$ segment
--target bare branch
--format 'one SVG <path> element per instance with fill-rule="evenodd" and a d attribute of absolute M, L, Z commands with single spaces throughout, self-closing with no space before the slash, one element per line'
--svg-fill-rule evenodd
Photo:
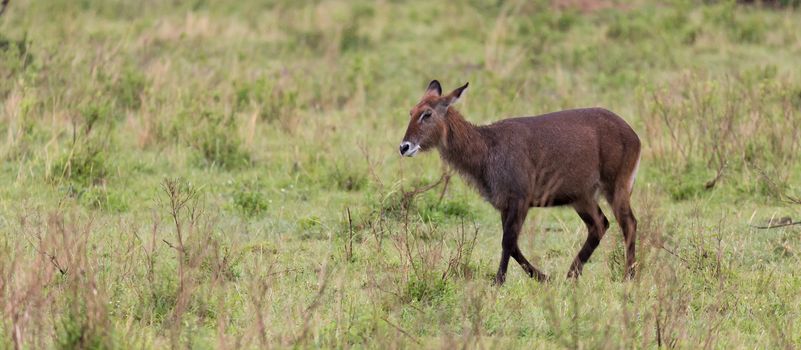
<path fill-rule="evenodd" d="M 721 161 L 721 164 L 717 171 L 717 172 L 716 176 L 705 184 L 705 189 L 712 189 L 716 184 L 722 177 L 725 170 L 728 164 L 729 163 L 725 161 Z"/>
<path fill-rule="evenodd" d="M 442 191 L 439 196 L 438 205 L 441 204 L 442 201 L 445 195 L 449 185 L 452 174 L 450 168 L 447 168 L 443 170 L 444 183 Z"/>
<path fill-rule="evenodd" d="M 346 258 L 348 262 L 351 262 L 353 257 L 353 232 L 354 234 L 353 228 L 353 224 L 351 214 L 349 207 L 346 208 L 349 230 L 349 235 L 348 242 L 346 246 Z"/>
<path fill-rule="evenodd" d="M 162 239 L 163 242 L 169 247 L 178 251 L 180 251 L 182 250 L 178 247 L 177 247 L 165 239 Z"/>
<path fill-rule="evenodd" d="M 794 222 L 785 223 L 777 224 L 771 224 L 763 226 L 750 225 L 751 227 L 759 229 L 768 229 L 784 227 L 796 225 L 801 225 L 801 221 L 796 221 Z"/>
<path fill-rule="evenodd" d="M 406 331 L 400 327 L 390 321 L 385 317 L 380 318 L 389 325 L 391 326 L 407 337 L 414 342 L 419 345 L 421 344 L 419 340 L 414 337 Z"/>
<path fill-rule="evenodd" d="M 404 209 L 408 208 L 412 201 L 415 197 L 432 189 L 438 186 L 443 183 L 445 183 L 445 187 L 440 197 L 444 196 L 444 192 L 447 187 L 448 182 L 450 181 L 451 174 L 446 168 L 442 173 L 441 177 L 435 182 L 431 184 L 415 188 L 409 191 L 403 191 L 402 205 Z"/>

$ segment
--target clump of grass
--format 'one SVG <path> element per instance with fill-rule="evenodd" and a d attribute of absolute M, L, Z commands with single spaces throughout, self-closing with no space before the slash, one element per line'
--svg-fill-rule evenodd
<path fill-rule="evenodd" d="M 233 206 L 240 214 L 246 217 L 255 217 L 264 213 L 268 208 L 269 201 L 262 191 L 262 187 L 255 183 L 244 183 L 246 184 L 237 185 L 232 195 Z"/>
<path fill-rule="evenodd" d="M 252 108 L 256 109 L 260 119 L 270 122 L 276 122 L 283 127 L 290 127 L 291 121 L 297 111 L 299 100 L 299 92 L 289 81 L 278 79 L 275 77 L 267 78 L 263 77 L 249 82 L 237 82 L 235 85 L 235 105 L 238 110 L 244 110 L 248 108 Z"/>
<path fill-rule="evenodd" d="M 408 302 L 414 301 L 428 305 L 432 304 L 436 304 L 446 298 L 453 292 L 447 281 L 439 278 L 420 278 L 416 276 L 413 277 L 407 282 L 404 295 Z"/>
<path fill-rule="evenodd" d="M 430 222 L 441 223 L 450 219 L 463 219 L 472 217 L 471 208 L 463 198 L 439 198 L 440 193 L 430 193 L 420 198 L 416 206 L 418 215 L 426 222 Z"/>
<path fill-rule="evenodd" d="M 51 178 L 58 181 L 65 181 L 85 187 L 88 187 L 102 184 L 108 175 L 108 168 L 104 150 L 102 145 L 91 143 L 75 145 L 68 153 L 64 153 L 53 165 L 51 169 Z"/>
<path fill-rule="evenodd" d="M 653 23 L 648 18 L 644 18 L 641 16 L 620 16 L 617 20 L 613 21 L 611 25 L 607 28 L 606 35 L 607 37 L 612 39 L 633 42 L 635 42 L 649 38 L 652 34 Z"/>
<path fill-rule="evenodd" d="M 688 267 L 691 271 L 709 282 L 717 281 L 728 276 L 728 268 L 720 246 L 722 243 L 721 239 L 712 240 L 707 237 L 700 236 L 689 241 L 690 245 L 686 252 L 686 259 Z M 706 287 L 711 288 L 710 283 Z"/>
<path fill-rule="evenodd" d="M 61 156 L 53 162 L 49 171 L 49 181 L 65 183 L 75 186 L 81 189 L 104 184 L 110 173 L 108 154 L 111 141 L 106 134 L 109 130 L 113 113 L 109 105 L 100 102 L 90 104 L 81 111 L 78 118 L 73 123 L 72 137 L 68 147 L 63 150 Z"/>
<path fill-rule="evenodd" d="M 169 321 L 171 313 L 176 307 L 178 296 L 175 291 L 178 289 L 178 283 L 174 271 L 165 269 L 157 271 L 150 271 L 155 277 L 147 284 L 148 292 L 137 294 L 137 302 L 131 312 L 137 318 L 159 325 L 167 325 Z"/>
<path fill-rule="evenodd" d="M 368 184 L 366 172 L 356 167 L 345 165 L 335 164 L 331 169 L 327 178 L 333 183 L 333 187 L 343 191 L 354 192 L 362 190 Z"/>
<path fill-rule="evenodd" d="M 132 67 L 125 68 L 118 78 L 109 84 L 109 89 L 118 106 L 127 109 L 138 110 L 141 106 L 141 97 L 147 87 L 148 83 L 147 79 L 141 71 Z"/>
<path fill-rule="evenodd" d="M 687 169 L 666 179 L 666 188 L 673 200 L 680 201 L 696 198 L 706 192 L 705 184 L 711 179 L 714 174 L 703 166 L 693 162 Z"/>
<path fill-rule="evenodd" d="M 80 194 L 80 199 L 81 203 L 90 208 L 106 210 L 106 211 L 119 213 L 127 211 L 129 207 L 128 203 L 120 192 L 112 190 L 105 186 L 88 188 Z"/>
<path fill-rule="evenodd" d="M 367 191 L 365 196 L 368 207 L 372 209 L 375 213 L 381 217 L 401 218 L 404 210 L 408 207 L 408 201 L 404 200 L 403 195 L 399 188 L 394 188 L 390 189 L 384 188 Z"/>
<path fill-rule="evenodd" d="M 3 63 L 0 67 L 0 76 L 4 77 L 4 82 L 0 83 L 0 97 L 4 96 L 9 92 L 12 87 L 8 82 L 13 82 L 16 75 L 24 71 L 31 66 L 34 61 L 34 56 L 31 50 L 32 43 L 26 33 L 19 39 L 8 38 L 0 32 L 0 59 Z"/>
<path fill-rule="evenodd" d="M 616 244 L 608 252 L 606 261 L 608 267 L 610 271 L 611 278 L 618 282 L 623 280 L 625 273 L 625 247 L 622 240 L 615 240 Z"/>
<path fill-rule="evenodd" d="M 321 218 L 316 215 L 308 215 L 302 217 L 297 220 L 296 225 L 301 239 L 307 240 L 311 239 L 315 240 L 324 239 L 326 236 Z"/>
<path fill-rule="evenodd" d="M 110 322 L 109 303 L 104 286 L 99 281 L 97 260 L 92 259 L 95 247 L 91 244 L 93 237 L 93 227 L 82 222 L 77 217 L 69 217 L 59 211 L 50 212 L 45 218 L 37 211 L 21 219 L 20 227 L 36 253 L 32 261 L 19 260 L 22 256 L 17 254 L 10 262 L 10 270 L 3 269 L 9 279 L 4 275 L 0 280 L 4 287 L 0 295 L 11 298 L 12 307 L 6 306 L 13 316 L 11 326 L 14 331 L 11 338 L 15 348 L 23 348 L 26 344 L 37 348 L 43 345 L 67 349 L 107 348 L 113 346 L 114 328 Z M 47 331 L 52 342 L 40 340 L 46 327 L 53 331 Z M 42 318 L 42 305 L 47 305 L 49 318 Z M 16 307 L 24 308 L 25 317 L 19 317 Z M 24 319 L 31 318 L 40 318 L 32 323 Z M 50 290 L 45 293 L 33 292 L 36 290 Z M 26 270 L 32 267 L 36 272 Z"/>
<path fill-rule="evenodd" d="M 108 333 L 109 325 L 101 323 L 95 323 L 98 321 L 92 319 L 93 315 L 89 315 L 89 311 L 83 300 L 70 300 L 65 304 L 69 306 L 65 312 L 58 321 L 56 328 L 56 343 L 59 349 L 100 349 L 112 347 L 112 336 Z"/>
<path fill-rule="evenodd" d="M 251 158 L 249 152 L 245 150 L 237 130 L 236 120 L 233 116 L 213 112 L 205 111 L 197 114 L 185 114 L 180 117 L 181 122 L 176 128 L 189 130 L 184 137 L 187 143 L 195 150 L 198 162 L 203 166 L 231 170 L 251 165 Z M 183 133 L 183 130 L 176 130 L 177 133 Z"/>

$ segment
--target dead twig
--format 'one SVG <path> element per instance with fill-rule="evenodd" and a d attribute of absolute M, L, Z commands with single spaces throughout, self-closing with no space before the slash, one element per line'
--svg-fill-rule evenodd
<path fill-rule="evenodd" d="M 789 203 L 801 205 L 801 197 L 796 197 L 786 194 L 784 196 L 786 201 L 791 202 Z"/>
<path fill-rule="evenodd" d="M 38 247 L 32 242 L 26 238 L 31 247 L 38 253 L 43 256 L 47 258 L 54 267 L 63 275 L 67 275 L 67 268 L 62 267 L 58 260 L 58 259 L 55 255 L 48 252 L 42 248 L 38 248 L 43 246 L 43 240 L 40 234 L 35 234 L 38 241 Z"/>
<path fill-rule="evenodd" d="M 419 345 L 421 345 L 420 341 L 406 331 L 404 330 L 400 327 L 389 321 L 386 317 L 382 317 L 382 320 L 394 328 L 414 342 Z"/>
<path fill-rule="evenodd" d="M 162 240 L 167 246 L 180 252 L 183 251 L 183 250 L 178 247 L 177 247 L 165 239 L 162 239 Z"/>
<path fill-rule="evenodd" d="M 271 277 L 282 274 L 293 272 L 298 272 L 302 270 L 301 268 L 289 268 L 291 269 L 287 269 L 279 271 L 272 272 L 265 275 L 263 276 L 266 277 Z"/>
<path fill-rule="evenodd" d="M 722 178 L 724 172 L 728 164 L 728 162 L 724 161 L 725 162 L 721 162 L 721 164 L 717 171 L 717 172 L 716 176 L 705 184 L 705 189 L 709 190 L 710 189 L 714 188 L 714 187 L 718 181 Z"/>
<path fill-rule="evenodd" d="M 365 142 L 358 142 L 358 147 L 362 153 L 364 157 L 367 164 L 369 174 L 373 179 L 380 189 L 384 187 L 383 181 L 382 183 L 381 178 L 375 171 L 376 163 L 371 160 L 369 150 Z"/>
<path fill-rule="evenodd" d="M 447 183 L 449 182 L 451 174 L 447 171 L 443 171 L 441 177 L 435 182 L 431 184 L 424 186 L 415 188 L 409 191 L 404 191 L 403 193 L 402 204 L 403 208 L 408 208 L 408 206 L 415 197 L 432 189 L 438 186 L 444 182 L 447 189 Z M 444 188 L 443 192 L 440 197 L 444 196 Z"/>
<path fill-rule="evenodd" d="M 446 169 L 443 174 L 444 179 L 444 183 L 442 191 L 440 194 L 438 201 L 438 205 L 441 204 L 444 197 L 448 188 L 452 175 L 450 169 Z"/>
<path fill-rule="evenodd" d="M 796 225 L 801 225 L 801 221 L 796 221 L 794 222 L 785 223 L 777 224 L 771 224 L 763 226 L 751 225 L 750 226 L 757 229 L 768 229 L 784 227 Z"/>
<path fill-rule="evenodd" d="M 459 232 L 459 236 L 455 239 L 456 245 L 454 252 L 448 260 L 448 264 L 441 278 L 443 281 L 447 280 L 451 273 L 456 273 L 456 269 L 463 264 L 465 267 L 470 260 L 474 248 L 476 244 L 479 227 L 475 222 L 473 223 L 474 229 L 472 236 L 472 238 L 468 238 L 465 233 L 464 220 L 462 219 Z"/>
<path fill-rule="evenodd" d="M 659 248 L 660 248 L 667 252 L 671 255 L 677 258 L 683 262 L 686 266 L 689 266 L 689 262 L 685 259 L 670 249 L 661 244 L 660 244 Z"/>
<path fill-rule="evenodd" d="M 349 208 L 350 207 L 346 208 L 349 230 L 349 234 L 348 243 L 346 247 L 346 259 L 349 263 L 350 262 L 352 261 L 353 249 L 353 233 L 354 233 L 351 213 Z"/>
<path fill-rule="evenodd" d="M 786 190 L 783 190 L 781 186 L 762 169 L 758 167 L 756 167 L 760 175 L 766 183 L 768 185 L 768 189 L 781 201 L 786 203 L 795 204 L 801 205 L 801 197 L 797 197 L 788 194 Z"/>
<path fill-rule="evenodd" d="M 311 304 L 305 309 L 303 319 L 303 325 L 301 333 L 295 339 L 293 343 L 296 345 L 307 338 L 310 328 L 311 317 L 313 316 L 315 311 L 320 305 L 329 281 L 329 274 L 328 261 L 326 260 L 321 269 L 320 278 L 320 284 Z"/>

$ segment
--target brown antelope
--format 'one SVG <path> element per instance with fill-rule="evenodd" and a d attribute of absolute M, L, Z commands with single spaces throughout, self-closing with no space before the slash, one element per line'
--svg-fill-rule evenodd
<path fill-rule="evenodd" d="M 612 207 L 623 234 L 626 246 L 626 277 L 631 278 L 634 274 L 636 228 L 637 222 L 630 207 L 630 198 L 640 158 L 640 142 L 638 136 L 624 120 L 612 112 L 601 108 L 565 110 L 534 117 L 523 117 L 502 120 L 486 126 L 476 126 L 465 120 L 453 106 L 467 88 L 466 84 L 443 96 L 440 83 L 434 79 L 429 85 L 420 102 L 412 108 L 407 130 L 400 147 L 401 155 L 411 157 L 422 151 L 438 148 L 441 157 L 479 191 L 481 195 L 501 213 L 503 231 L 501 259 L 495 282 L 503 285 L 510 257 L 515 259 L 529 276 L 544 282 L 548 277 L 529 263 L 519 249 L 517 241 L 529 208 L 569 205 L 574 208 L 588 229 L 588 237 L 570 266 L 568 277 L 577 277 L 610 226 L 598 203 L 598 195 L 602 193 Z"/>

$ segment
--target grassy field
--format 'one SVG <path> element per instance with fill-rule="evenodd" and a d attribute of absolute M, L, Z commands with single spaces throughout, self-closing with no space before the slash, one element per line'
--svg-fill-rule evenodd
<path fill-rule="evenodd" d="M 12 0 L 0 20 L 0 337 L 0 348 L 443 348 L 801 348 L 801 225 L 759 230 L 751 227 L 801 218 L 801 8 L 698 1 L 623 2 L 607 1 L 235 1 Z M 601 106 L 617 112 L 634 127 L 644 144 L 632 206 L 639 221 L 638 276 L 624 282 L 622 236 L 615 222 L 577 281 L 562 278 L 587 235 L 585 226 L 571 208 L 532 209 L 521 236 L 521 248 L 531 262 L 555 278 L 545 285 L 530 279 L 512 262 L 504 287 L 491 285 L 500 255 L 501 217 L 432 153 L 404 160 L 396 153 L 412 108 L 432 78 L 442 81 L 446 90 L 471 82 L 457 109 L 477 125 L 512 116 L 534 115 L 567 108 Z"/>

